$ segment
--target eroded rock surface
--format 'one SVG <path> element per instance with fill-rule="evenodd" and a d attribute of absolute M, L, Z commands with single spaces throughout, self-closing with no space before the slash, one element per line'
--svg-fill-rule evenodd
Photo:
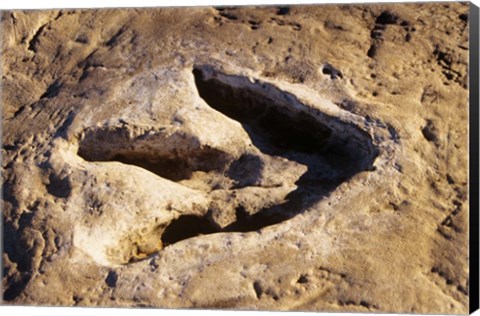
<path fill-rule="evenodd" d="M 283 310 L 444 313 L 467 313 L 468 298 L 467 99 L 468 6 L 460 3 L 435 4 L 343 5 L 272 7 L 20 11 L 2 12 L 3 212 L 4 219 L 3 298 L 7 304 L 237 308 Z"/>

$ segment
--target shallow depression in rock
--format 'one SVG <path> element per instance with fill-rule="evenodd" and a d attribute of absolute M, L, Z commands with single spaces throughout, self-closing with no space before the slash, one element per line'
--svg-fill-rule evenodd
<path fill-rule="evenodd" d="M 234 199 L 230 202 L 223 201 L 220 207 L 212 207 L 202 215 L 192 215 L 187 212 L 166 224 L 157 247 L 164 247 L 189 238 L 220 232 L 244 232 L 253 231 L 288 220 L 326 196 L 340 184 L 360 172 L 370 170 L 378 152 L 368 134 L 355 125 L 327 115 L 299 101 L 296 96 L 278 88 L 273 84 L 240 76 L 221 73 L 208 66 L 198 66 L 192 70 L 199 95 L 211 108 L 240 123 L 248 135 L 254 148 L 239 157 L 233 157 L 221 148 L 214 148 L 198 143 L 197 135 L 185 133 L 173 136 L 160 129 L 143 133 L 135 133 L 135 127 L 126 123 L 87 129 L 80 141 L 78 155 L 89 161 L 117 161 L 145 169 L 159 176 L 189 186 L 188 180 L 201 170 L 211 187 L 204 193 L 210 196 L 217 188 L 210 179 L 220 176 L 230 180 L 231 185 L 221 189 L 234 196 L 242 189 L 265 190 L 254 194 L 279 195 L 278 202 L 272 203 L 265 196 L 263 203 L 254 207 L 247 202 Z M 265 178 L 279 176 L 272 171 L 286 173 L 290 170 L 268 169 L 269 165 L 280 161 L 306 167 L 306 171 L 295 178 L 289 185 L 294 189 L 288 192 L 275 193 L 275 186 L 268 188 L 262 182 Z M 218 222 L 219 213 L 226 211 L 232 209 L 234 220 L 226 224 Z M 131 258 L 123 263 L 136 261 Z"/>

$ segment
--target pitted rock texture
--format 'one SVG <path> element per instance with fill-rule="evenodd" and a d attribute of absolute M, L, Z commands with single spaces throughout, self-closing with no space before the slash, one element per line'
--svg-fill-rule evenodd
<path fill-rule="evenodd" d="M 309 6 L 18 11 L 1 12 L 2 56 L 3 299 L 6 304 L 88 306 L 230 308 L 272 310 L 445 313 L 466 313 L 468 304 L 468 200 L 467 196 L 468 38 L 468 5 L 460 3 L 432 4 L 344 5 Z"/>

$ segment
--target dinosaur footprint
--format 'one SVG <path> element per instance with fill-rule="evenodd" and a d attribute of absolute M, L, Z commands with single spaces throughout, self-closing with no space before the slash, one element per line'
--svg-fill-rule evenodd
<path fill-rule="evenodd" d="M 188 238 L 219 232 L 248 232 L 282 222 L 302 212 L 328 194 L 340 184 L 360 172 L 370 170 L 378 153 L 369 135 L 354 124 L 326 114 L 299 101 L 297 97 L 269 83 L 240 76 L 220 73 L 207 66 L 198 66 L 193 71 L 194 82 L 205 105 L 201 110 L 210 117 L 210 126 L 198 126 L 195 122 L 199 114 L 191 111 L 178 111 L 171 123 L 163 126 L 148 126 L 120 120 L 85 129 L 79 142 L 78 155 L 91 165 L 82 186 L 90 186 L 96 190 L 79 190 L 91 196 L 84 196 L 86 212 L 75 230 L 75 245 L 103 264 L 123 264 L 141 259 L 159 251 L 164 247 Z M 109 175 L 113 168 L 126 176 L 115 181 Z M 135 207 L 126 211 L 119 205 L 127 200 Z M 129 219 L 116 223 L 116 219 L 121 216 Z M 110 227 L 108 235 L 101 227 Z"/>

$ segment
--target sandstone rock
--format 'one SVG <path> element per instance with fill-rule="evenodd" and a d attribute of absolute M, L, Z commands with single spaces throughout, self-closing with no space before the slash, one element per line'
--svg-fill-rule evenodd
<path fill-rule="evenodd" d="M 468 312 L 467 73 L 468 41 L 468 5 L 462 3 L 428 4 L 343 5 L 268 7 L 2 11 L 3 213 L 4 218 L 3 297 L 7 304 L 103 306 L 136 306 L 368 312 L 463 313 Z"/>

